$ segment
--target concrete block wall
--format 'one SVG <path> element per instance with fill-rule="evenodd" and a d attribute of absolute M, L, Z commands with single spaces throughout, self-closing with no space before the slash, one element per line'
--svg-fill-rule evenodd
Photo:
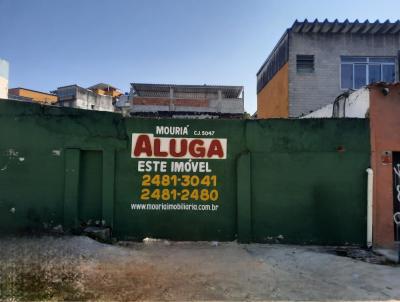
<path fill-rule="evenodd" d="M 244 110 L 244 103 L 243 99 L 224 99 L 226 98 L 218 99 L 184 99 L 156 98 L 134 97 L 132 101 L 132 112 L 150 112 L 165 111 L 188 112 L 222 113 L 231 114 L 243 114 Z"/>
<path fill-rule="evenodd" d="M 210 108 L 212 108 L 212 112 L 226 113 L 233 114 L 243 114 L 244 110 L 244 103 L 243 99 L 221 99 L 219 100 L 210 100 Z"/>
<path fill-rule="evenodd" d="M 110 111 L 110 112 L 114 111 L 113 105 L 112 102 L 112 98 L 111 96 L 103 95 L 99 95 L 94 93 L 87 90 L 85 91 L 80 90 L 82 89 L 77 89 L 76 100 L 76 106 L 77 108 L 86 109 L 91 109 L 101 111 Z"/>
<path fill-rule="evenodd" d="M 400 49 L 400 35 L 336 34 L 327 34 L 297 33 L 291 32 L 289 35 L 289 117 L 297 117 L 308 113 L 333 102 L 338 95 L 344 91 L 340 89 L 340 72 L 341 56 L 389 56 L 396 57 L 396 80 L 399 79 L 398 61 L 397 56 Z M 311 73 L 305 73 L 299 74 L 296 70 L 296 54 L 305 55 L 314 55 L 315 72 Z"/>

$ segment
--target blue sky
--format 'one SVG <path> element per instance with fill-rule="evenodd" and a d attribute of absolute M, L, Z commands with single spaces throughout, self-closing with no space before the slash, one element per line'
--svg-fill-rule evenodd
<path fill-rule="evenodd" d="M 397 20 L 400 16 L 400 0 L 363 1 L 353 0 L 318 1 L 218 0 L 79 0 L 24 0 L 0 0 L 0 57 L 10 61 L 10 87 L 19 86 L 38 90 L 49 91 L 61 86 L 75 83 L 85 87 L 100 82 L 107 82 L 128 92 L 130 82 L 196 84 L 245 85 L 245 109 L 252 114 L 256 109 L 256 72 L 285 30 L 297 19 L 343 19 Z"/>

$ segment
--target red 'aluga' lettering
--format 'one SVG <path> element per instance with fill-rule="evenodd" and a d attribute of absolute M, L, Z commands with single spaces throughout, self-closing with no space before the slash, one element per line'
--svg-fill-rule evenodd
<path fill-rule="evenodd" d="M 160 157 L 166 157 L 168 156 L 168 152 L 165 151 L 161 151 L 161 142 L 159 138 L 155 138 L 154 141 L 154 155 Z"/>
<path fill-rule="evenodd" d="M 212 156 L 216 155 L 220 158 L 222 158 L 224 156 L 224 152 L 220 141 L 218 140 L 212 140 L 209 147 L 207 154 L 207 157 L 211 158 Z"/>
<path fill-rule="evenodd" d="M 151 157 L 152 155 L 152 148 L 150 140 L 148 135 L 145 135 L 143 134 L 138 136 L 134 150 L 134 154 L 137 158 L 138 157 L 143 153 L 147 155 L 145 156 Z"/>
<path fill-rule="evenodd" d="M 177 152 L 177 150 L 176 145 L 177 147 L 176 139 L 171 139 L 170 142 L 170 154 L 174 157 L 183 157 L 187 152 L 187 140 L 185 139 L 181 139 L 180 142 L 180 152 Z"/>
<path fill-rule="evenodd" d="M 154 138 L 153 145 L 151 141 L 149 135 L 144 134 L 140 134 L 137 138 L 133 153 L 134 157 L 139 157 L 143 155 L 143 154 L 148 157 L 152 157 L 154 155 L 156 157 L 167 157 L 171 156 L 177 158 L 186 157 L 188 152 L 191 157 L 199 158 L 203 158 L 207 155 L 207 158 L 211 158 L 215 157 L 222 158 L 224 157 L 224 151 L 220 140 L 216 139 L 212 139 L 207 149 L 204 146 L 204 141 L 200 139 L 193 139 L 188 142 L 188 139 L 183 138 L 178 141 L 181 143 L 177 143 L 177 139 L 171 138 L 168 143 L 168 150 L 161 150 L 161 138 Z M 177 149 L 179 144 L 179 150 Z"/>
<path fill-rule="evenodd" d="M 198 139 L 193 139 L 189 144 L 189 153 L 194 157 L 204 157 L 205 155 L 205 148 L 200 146 L 203 146 L 204 142 L 202 140 Z"/>

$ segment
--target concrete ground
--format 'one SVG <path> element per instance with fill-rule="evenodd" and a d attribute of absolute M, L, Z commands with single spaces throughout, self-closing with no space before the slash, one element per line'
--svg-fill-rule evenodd
<path fill-rule="evenodd" d="M 383 256 L 387 259 L 395 263 L 398 263 L 400 258 L 399 255 L 399 251 L 397 248 L 393 249 L 389 249 L 377 248 L 373 250 L 378 254 Z"/>
<path fill-rule="evenodd" d="M 0 301 L 35 300 L 117 300 L 121 301 L 144 300 L 338 300 L 391 300 L 400 299 L 400 266 L 375 264 L 337 255 L 330 248 L 255 244 L 241 245 L 236 243 L 147 241 L 143 243 L 120 243 L 116 245 L 102 244 L 86 237 L 65 237 L 9 238 L 0 239 Z M 360 255 L 369 261 L 379 262 L 381 260 L 363 251 L 351 250 L 351 255 Z M 345 249 L 339 249 L 339 254 L 346 254 Z"/>

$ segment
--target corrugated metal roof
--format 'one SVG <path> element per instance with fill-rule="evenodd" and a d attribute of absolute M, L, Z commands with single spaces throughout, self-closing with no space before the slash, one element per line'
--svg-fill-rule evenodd
<path fill-rule="evenodd" d="M 385 22 L 381 22 L 377 20 L 371 23 L 368 19 L 361 23 L 358 19 L 351 23 L 348 19 L 342 22 L 338 21 L 337 19 L 331 22 L 326 19 L 323 21 L 319 21 L 317 18 L 313 21 L 309 21 L 306 19 L 303 21 L 298 21 L 297 19 L 289 30 L 296 33 L 332 33 L 343 34 L 347 33 L 352 34 L 400 34 L 400 20 L 393 22 L 386 20 Z"/>
<path fill-rule="evenodd" d="M 110 89 L 117 90 L 119 89 L 109 84 L 105 83 L 99 83 L 94 85 L 93 85 L 87 88 L 88 89 Z"/>
<path fill-rule="evenodd" d="M 175 96 L 180 95 L 183 97 L 204 98 L 208 96 L 213 96 L 218 94 L 218 91 L 220 91 L 224 98 L 239 98 L 243 90 L 243 86 L 230 86 L 208 85 L 189 85 L 167 84 L 159 84 L 137 83 L 131 83 L 131 85 L 137 95 L 143 97 L 169 97 L 170 93 L 170 89 L 172 88 Z"/>
<path fill-rule="evenodd" d="M 273 55 L 277 50 L 282 43 L 287 37 L 289 29 L 287 29 L 282 36 L 269 55 L 257 72 L 257 77 L 261 71 L 264 67 L 270 60 Z"/>

